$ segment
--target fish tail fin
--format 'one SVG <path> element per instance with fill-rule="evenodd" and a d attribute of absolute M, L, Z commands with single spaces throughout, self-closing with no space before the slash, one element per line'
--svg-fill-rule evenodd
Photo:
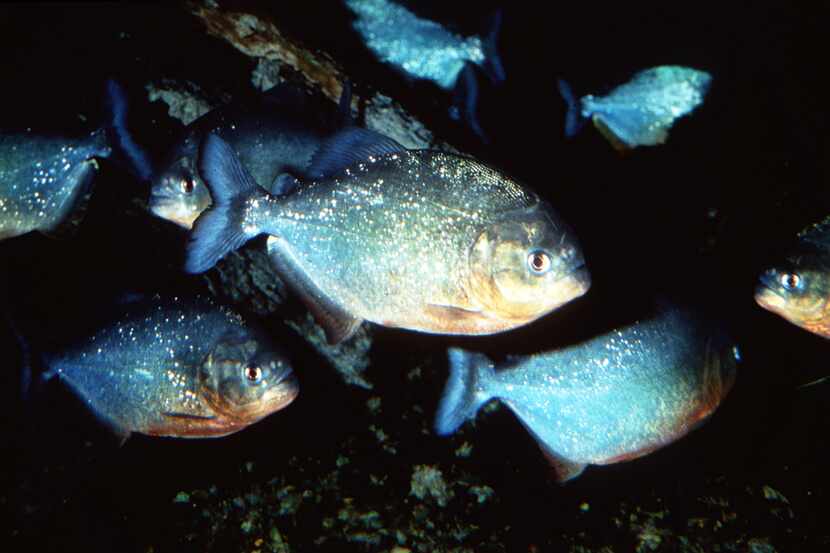
<path fill-rule="evenodd" d="M 113 79 L 108 79 L 106 83 L 106 101 L 108 125 L 108 134 L 112 143 L 120 157 L 124 159 L 128 170 L 143 182 L 149 182 L 154 172 L 149 156 L 133 139 L 127 127 L 127 121 L 128 105 L 126 93 L 121 85 Z"/>
<path fill-rule="evenodd" d="M 242 164 L 229 144 L 214 134 L 208 134 L 202 144 L 199 159 L 199 169 L 203 179 L 211 194 L 213 201 L 212 206 L 198 217 L 194 224 L 188 249 L 185 270 L 191 273 L 200 273 L 208 270 L 228 253 L 237 249 L 249 240 L 260 234 L 259 230 L 246 229 L 244 225 L 244 210 L 246 202 L 251 198 L 259 196 L 267 197 L 268 193 L 258 185 Z"/>
<path fill-rule="evenodd" d="M 490 16 L 487 34 L 483 37 L 482 44 L 485 56 L 484 67 L 489 77 L 494 84 L 502 84 L 506 79 L 506 74 L 498 50 L 498 41 L 502 23 L 502 10 L 498 9 Z"/>
<path fill-rule="evenodd" d="M 468 419 L 473 418 L 480 407 L 493 396 L 487 392 L 487 384 L 495 378 L 495 372 L 492 362 L 483 354 L 466 351 L 458 348 L 450 348 L 448 352 L 449 372 L 448 380 L 441 400 L 439 404 L 434 425 L 436 433 L 440 435 L 448 435 L 453 433 Z"/>
<path fill-rule="evenodd" d="M 343 82 L 341 94 L 338 104 L 338 112 L 340 119 L 340 123 L 341 127 L 348 127 L 354 124 L 351 111 L 352 93 L 352 83 L 348 78 Z"/>
<path fill-rule="evenodd" d="M 19 396 L 24 403 L 29 403 L 32 398 L 37 396 L 43 384 L 56 375 L 54 371 L 44 369 L 46 365 L 43 358 L 24 335 L 8 310 L 4 310 L 4 319 L 20 351 L 20 357 Z"/>
<path fill-rule="evenodd" d="M 570 85 L 564 79 L 557 79 L 557 83 L 558 89 L 562 97 L 565 101 L 567 105 L 567 110 L 565 122 L 565 136 L 570 138 L 576 135 L 582 127 L 584 123 L 584 119 L 582 116 L 580 103 L 578 99 L 574 94 Z"/>
<path fill-rule="evenodd" d="M 472 63 L 465 63 L 463 69 L 459 74 L 453 92 L 453 102 L 449 114 L 452 119 L 457 120 L 462 120 L 468 124 L 471 130 L 481 139 L 484 144 L 489 144 L 489 140 L 483 130 L 477 118 L 478 88 L 478 83 L 476 77 L 476 72 Z"/>

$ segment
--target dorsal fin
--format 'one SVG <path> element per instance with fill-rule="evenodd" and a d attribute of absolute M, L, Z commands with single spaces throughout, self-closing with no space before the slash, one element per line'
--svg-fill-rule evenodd
<path fill-rule="evenodd" d="M 313 179 L 319 179 L 331 176 L 350 166 L 362 161 L 366 161 L 370 157 L 406 151 L 404 147 L 396 141 L 386 136 L 371 130 L 355 127 L 350 127 L 335 134 L 323 143 L 313 157 L 307 175 Z"/>

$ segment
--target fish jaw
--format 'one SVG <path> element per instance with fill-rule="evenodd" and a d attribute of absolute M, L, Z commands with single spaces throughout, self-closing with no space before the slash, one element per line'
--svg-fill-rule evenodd
<path fill-rule="evenodd" d="M 762 276 L 762 281 L 756 288 L 754 299 L 760 307 L 777 315 L 791 323 L 813 333 L 826 338 L 830 338 L 830 315 L 826 307 L 822 308 L 800 309 L 785 296 L 777 292 L 775 288 L 767 284 L 769 278 Z"/>
<path fill-rule="evenodd" d="M 193 166 L 193 159 L 185 155 L 172 163 L 153 180 L 149 202 L 149 210 L 156 216 L 169 221 L 183 228 L 191 229 L 195 221 L 201 213 L 211 205 L 211 196 L 204 183 Z"/>
<path fill-rule="evenodd" d="M 165 177 L 154 186 L 149 201 L 149 209 L 155 216 L 169 221 L 185 229 L 191 229 L 195 221 L 203 211 L 209 207 L 211 202 L 209 195 L 206 190 L 193 189 L 191 195 L 187 195 L 179 189 L 181 185 L 170 181 L 170 177 Z M 204 185 L 195 182 L 190 185 L 204 188 Z"/>
<path fill-rule="evenodd" d="M 202 212 L 194 210 L 183 204 L 167 199 L 159 199 L 153 196 L 150 201 L 149 210 L 156 216 L 171 222 L 187 230 L 191 229 L 195 221 Z"/>

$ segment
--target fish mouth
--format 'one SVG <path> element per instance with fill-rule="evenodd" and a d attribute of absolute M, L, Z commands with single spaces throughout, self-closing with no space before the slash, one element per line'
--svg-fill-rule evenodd
<path fill-rule="evenodd" d="M 552 290 L 553 294 L 547 298 L 547 307 L 544 314 L 548 313 L 584 295 L 589 290 L 591 283 L 591 278 L 586 266 L 582 265 L 575 268 L 565 275 L 556 280 Z"/>
<path fill-rule="evenodd" d="M 773 312 L 781 312 L 786 307 L 786 299 L 776 291 L 776 287 L 770 285 L 771 281 L 767 277 L 761 276 L 761 282 L 756 286 L 754 296 L 755 301 L 760 307 Z"/>
<path fill-rule="evenodd" d="M 265 414 L 271 413 L 282 409 L 289 405 L 299 395 L 299 382 L 295 375 L 291 371 L 287 371 L 278 377 L 277 382 L 270 388 L 266 391 L 262 398 L 262 413 Z"/>
<path fill-rule="evenodd" d="M 191 229 L 196 219 L 200 213 L 189 208 L 181 203 L 164 196 L 152 194 L 149 203 L 149 210 L 156 216 L 171 222 L 186 229 Z"/>
<path fill-rule="evenodd" d="M 578 291 L 577 295 L 573 296 L 574 298 L 582 296 L 590 289 L 591 283 L 591 277 L 586 264 L 582 262 L 578 264 L 564 277 L 559 281 L 572 281 L 572 285 L 574 290 Z"/>

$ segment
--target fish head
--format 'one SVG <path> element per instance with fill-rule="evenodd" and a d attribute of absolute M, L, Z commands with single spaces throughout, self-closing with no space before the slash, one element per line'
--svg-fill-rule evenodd
<path fill-rule="evenodd" d="M 483 229 L 475 241 L 469 255 L 471 277 L 467 291 L 475 303 L 491 314 L 519 325 L 529 322 L 584 294 L 590 286 L 590 278 L 581 249 L 574 233 L 563 223 L 558 220 L 549 208 L 543 204 L 529 210 L 509 215 Z"/>
<path fill-rule="evenodd" d="M 200 367 L 200 382 L 204 399 L 216 413 L 243 427 L 285 407 L 295 399 L 299 390 L 298 382 L 287 359 L 278 352 L 264 346 L 263 342 L 248 336 L 231 335 L 219 340 Z"/>
<path fill-rule="evenodd" d="M 212 202 L 210 194 L 206 186 L 198 174 L 192 156 L 184 156 L 171 163 L 166 170 L 160 173 L 153 181 L 149 205 L 151 212 L 155 215 L 188 229 L 192 228 L 194 221 Z"/>
<path fill-rule="evenodd" d="M 761 274 L 755 293 L 755 300 L 762 307 L 807 330 L 825 337 L 830 337 L 830 310 L 828 304 L 830 297 L 830 264 L 820 252 L 805 252 L 788 258 L 784 264 L 768 269 Z"/>

